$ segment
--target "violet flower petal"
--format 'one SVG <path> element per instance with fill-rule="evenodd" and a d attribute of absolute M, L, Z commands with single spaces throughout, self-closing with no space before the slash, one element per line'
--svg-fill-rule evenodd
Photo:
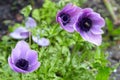
<path fill-rule="evenodd" d="M 70 7 L 71 9 L 74 5 L 72 3 L 68 3 L 62 10 L 62 11 L 66 11 L 66 13 L 69 9 L 70 11 Z"/>
<path fill-rule="evenodd" d="M 34 36 L 33 35 L 32 40 L 40 46 L 48 46 L 50 43 L 49 39 L 43 38 L 39 38 Z"/>
<path fill-rule="evenodd" d="M 18 48 L 16 49 L 20 49 L 21 52 L 19 57 L 21 58 L 25 58 L 26 56 L 27 51 L 31 49 L 30 48 L 28 44 L 24 41 L 22 41 L 24 40 L 20 41 L 16 44 L 15 49 Z"/>
<path fill-rule="evenodd" d="M 20 28 L 15 29 L 15 31 L 9 34 L 9 36 L 15 39 L 25 39 L 29 37 L 29 34 L 23 35 L 20 34 L 29 33 L 29 31 L 23 27 L 18 27 Z"/>
<path fill-rule="evenodd" d="M 40 62 L 38 62 L 34 65 L 32 66 L 27 70 L 30 72 L 32 72 L 38 69 L 40 65 Z"/>
<path fill-rule="evenodd" d="M 73 24 L 75 23 L 75 19 L 76 19 L 81 9 L 81 8 L 78 7 L 72 4 L 68 4 L 60 11 L 58 11 L 56 18 L 56 20 L 60 25 L 63 29 L 69 32 L 74 32 Z"/>
<path fill-rule="evenodd" d="M 91 27 L 93 28 L 90 30 L 93 34 L 103 34 L 104 33 L 103 30 L 100 29 L 95 27 Z"/>
<path fill-rule="evenodd" d="M 38 58 L 37 52 L 33 50 L 28 50 L 26 54 L 26 56 L 25 60 L 26 58 L 27 62 L 28 60 L 30 65 L 34 65 L 37 61 L 37 56 Z"/>
<path fill-rule="evenodd" d="M 35 20 L 31 17 L 28 17 L 28 18 L 25 24 L 27 28 L 33 28 L 37 26 L 37 24 Z"/>
<path fill-rule="evenodd" d="M 13 63 L 17 63 L 15 62 L 19 59 L 21 52 L 18 48 L 14 49 L 13 48 L 11 56 L 12 60 Z M 16 55 L 16 53 L 17 53 L 17 54 Z"/>
<path fill-rule="evenodd" d="M 16 45 L 16 46 L 12 51 L 11 57 L 8 58 L 8 61 L 9 65 L 13 71 L 21 73 L 26 73 L 35 71 L 40 65 L 40 62 L 38 62 L 38 57 L 37 59 L 38 56 L 36 51 L 30 49 L 28 44 L 24 41 L 19 41 Z"/>
<path fill-rule="evenodd" d="M 100 34 L 96 35 L 96 34 L 89 33 L 86 35 L 90 36 L 87 40 L 86 38 L 87 41 L 90 40 L 88 41 L 98 46 L 100 46 L 102 42 L 102 36 Z"/>
<path fill-rule="evenodd" d="M 44 46 L 48 46 L 50 44 L 49 39 L 44 38 L 40 38 L 39 42 L 38 43 L 39 45 Z"/>
<path fill-rule="evenodd" d="M 90 19 L 92 19 L 93 23 L 93 25 L 94 25 L 101 28 L 105 26 L 105 23 L 104 19 L 100 16 L 101 15 L 95 12 L 91 12 L 89 15 Z"/>
<path fill-rule="evenodd" d="M 8 59 L 8 63 L 12 70 L 16 72 L 24 73 L 28 73 L 28 71 L 23 70 L 15 66 L 15 64 L 13 63 L 11 58 L 9 57 Z"/>
<path fill-rule="evenodd" d="M 84 8 L 83 10 L 85 11 L 83 12 L 87 14 L 93 12 L 93 9 L 89 8 Z"/>
<path fill-rule="evenodd" d="M 60 18 L 58 18 L 58 20 L 61 26 L 61 28 L 65 29 L 66 31 L 68 31 L 68 32 L 74 32 L 73 25 L 68 25 L 69 27 L 64 27 L 63 23 L 62 23 Z M 64 27 L 64 28 L 63 28 Z"/>
<path fill-rule="evenodd" d="M 101 34 L 98 34 L 96 35 L 90 32 L 86 33 L 81 31 L 80 34 L 84 40 L 94 44 L 98 46 L 100 46 L 102 41 L 102 39 Z"/>
<path fill-rule="evenodd" d="M 22 36 L 29 36 L 30 34 L 30 32 L 24 32 L 19 34 Z"/>
<path fill-rule="evenodd" d="M 104 33 L 103 32 L 101 28 L 105 25 L 105 23 L 104 19 L 100 16 L 101 15 L 95 12 L 90 8 L 84 8 L 86 9 L 82 9 L 81 12 L 80 12 L 75 24 L 74 25 L 74 29 L 78 32 L 79 32 L 83 39 L 94 44 L 98 46 L 100 45 L 102 41 L 102 36 L 100 35 Z"/>

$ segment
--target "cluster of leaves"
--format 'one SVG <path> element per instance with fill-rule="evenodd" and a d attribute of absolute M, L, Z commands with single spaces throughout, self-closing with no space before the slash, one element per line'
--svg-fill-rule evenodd
<path fill-rule="evenodd" d="M 115 27 L 112 21 L 108 18 L 106 18 L 106 23 L 108 32 L 108 36 L 111 38 L 112 36 L 112 40 L 115 40 L 120 39 L 120 35 L 119 37 L 120 31 L 120 25 L 119 27 Z"/>
<path fill-rule="evenodd" d="M 30 5 L 26 7 L 21 11 L 27 19 L 31 11 L 32 11 L 32 16 L 37 22 L 37 27 L 31 30 L 32 34 L 35 35 L 39 34 L 40 37 L 47 37 L 50 41 L 50 45 L 47 47 L 41 47 L 34 43 L 32 43 L 30 47 L 38 52 L 39 58 L 38 58 L 41 63 L 41 64 L 40 68 L 36 71 L 32 73 L 27 74 L 23 74 L 22 77 L 23 80 L 34 80 L 32 79 L 39 80 L 108 80 L 109 76 L 111 72 L 111 68 L 109 67 L 108 66 L 108 62 L 104 53 L 104 52 L 101 47 L 97 47 L 92 44 L 88 43 L 83 40 L 82 39 L 78 33 L 69 33 L 61 29 L 57 23 L 55 21 L 56 12 L 64 6 L 60 4 L 63 3 L 63 0 L 57 3 L 52 2 L 49 0 L 45 0 L 45 1 L 42 8 L 32 10 L 31 8 L 31 6 Z M 19 73 L 16 73 L 11 70 L 8 65 L 7 60 L 8 56 L 9 56 L 11 51 L 15 45 L 16 41 L 8 37 L 4 36 L 2 39 L 2 43 L 1 41 L 0 44 L 4 46 L 0 46 L 0 62 L 0 76 L 1 80 L 21 80 L 21 77 Z M 18 26 L 23 25 L 25 24 L 16 24 L 15 27 Z M 77 3 L 80 0 L 76 0 Z"/>

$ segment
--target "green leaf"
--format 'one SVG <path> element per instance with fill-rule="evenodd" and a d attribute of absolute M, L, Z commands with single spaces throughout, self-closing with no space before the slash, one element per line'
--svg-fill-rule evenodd
<path fill-rule="evenodd" d="M 8 36 L 3 36 L 2 39 L 5 43 L 6 42 L 11 38 Z"/>
<path fill-rule="evenodd" d="M 98 46 L 95 54 L 95 59 L 99 59 L 101 56 L 101 50 L 99 48 Z"/>
<path fill-rule="evenodd" d="M 26 17 L 28 17 L 32 9 L 32 7 L 33 6 L 29 5 L 27 6 L 21 10 L 21 13 Z"/>
<path fill-rule="evenodd" d="M 113 30 L 112 33 L 114 35 L 119 35 L 120 33 L 120 28 Z"/>
<path fill-rule="evenodd" d="M 96 80 L 108 80 L 109 78 L 110 73 L 111 69 L 108 67 L 101 67 L 98 71 L 98 73 L 96 77 Z"/>
<path fill-rule="evenodd" d="M 113 27 L 114 27 L 113 23 L 110 19 L 106 18 L 105 21 L 106 19 L 107 28 L 108 26 L 108 31 L 111 33 L 113 31 Z"/>
<path fill-rule="evenodd" d="M 36 19 L 38 21 L 40 21 L 40 14 L 39 9 L 34 9 L 32 13 L 32 17 Z"/>

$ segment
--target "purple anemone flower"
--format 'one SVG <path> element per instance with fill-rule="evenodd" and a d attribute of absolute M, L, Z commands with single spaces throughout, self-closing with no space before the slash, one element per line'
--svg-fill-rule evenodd
<path fill-rule="evenodd" d="M 44 47 L 49 45 L 50 43 L 49 39 L 43 38 L 41 38 L 33 36 L 32 39 L 32 40 L 40 46 Z"/>
<path fill-rule="evenodd" d="M 25 24 L 27 28 L 33 28 L 37 26 L 37 24 L 35 20 L 33 18 L 29 17 L 28 18 Z"/>
<path fill-rule="evenodd" d="M 83 39 L 94 44 L 98 46 L 101 44 L 102 40 L 102 36 L 100 35 L 104 32 L 100 29 L 104 26 L 105 26 L 105 22 L 104 19 L 100 16 L 101 15 L 95 12 L 90 8 L 86 8 L 82 10 L 79 14 L 78 19 L 77 19 L 75 24 L 74 27 L 77 32 L 79 32 Z"/>
<path fill-rule="evenodd" d="M 12 54 L 11 55 L 8 59 L 9 66 L 10 66 L 13 71 L 21 73 L 26 73 L 36 71 L 34 70 L 38 69 L 39 65 L 40 67 L 40 62 L 38 62 L 38 57 L 37 59 L 38 55 L 37 52 L 33 50 L 31 50 L 28 44 L 24 41 L 19 41 L 16 45 L 16 47 L 12 50 Z"/>
<path fill-rule="evenodd" d="M 27 29 L 23 27 L 20 27 L 18 28 L 13 32 L 9 34 L 9 36 L 15 39 L 25 39 L 29 37 L 30 33 Z"/>
<path fill-rule="evenodd" d="M 59 10 L 56 17 L 56 21 L 60 24 L 63 29 L 69 32 L 74 32 L 73 24 L 74 24 L 78 14 L 79 14 L 79 13 L 81 9 L 78 7 L 70 3 L 68 4 L 60 11 Z"/>

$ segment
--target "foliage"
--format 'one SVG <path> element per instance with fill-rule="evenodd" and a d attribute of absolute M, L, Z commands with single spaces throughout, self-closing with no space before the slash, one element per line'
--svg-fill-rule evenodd
<path fill-rule="evenodd" d="M 20 74 L 12 71 L 9 66 L 7 61 L 8 57 L 11 53 L 11 51 L 15 45 L 17 41 L 12 39 L 8 36 L 6 36 L 2 37 L 2 39 L 0 43 L 0 57 L 0 76 L 1 80 L 34 80 L 32 79 L 37 80 L 108 80 L 109 76 L 111 72 L 111 68 L 108 65 L 109 63 L 106 58 L 107 56 L 105 55 L 102 47 L 97 47 L 94 45 L 90 43 L 86 42 L 82 39 L 78 33 L 69 33 L 61 29 L 57 23 L 55 22 L 55 18 L 57 11 L 63 7 L 67 1 L 67 0 L 64 1 L 62 0 L 60 2 L 56 3 L 52 2 L 49 0 L 45 0 L 45 3 L 44 3 L 42 8 L 32 10 L 30 6 L 25 7 L 21 12 L 25 15 L 26 19 L 29 15 L 31 10 L 32 12 L 32 16 L 37 22 L 37 27 L 31 30 L 33 36 L 34 35 L 38 35 L 41 37 L 47 37 L 50 41 L 50 45 L 47 47 L 41 47 L 36 44 L 32 42 L 31 47 L 33 49 L 37 51 L 39 56 L 39 60 L 41 63 L 41 64 L 40 68 L 36 71 L 32 73 L 26 74 Z M 17 23 L 12 27 L 10 27 L 10 31 L 13 31 L 16 27 L 25 25 L 24 23 L 20 24 L 17 24 Z M 108 19 L 106 24 L 111 25 L 111 23 Z M 74 0 L 77 2 L 73 2 L 80 5 L 78 0 Z M 112 26 L 108 28 L 111 32 L 112 29 Z M 84 0 L 80 0 L 81 1 L 85 1 Z M 63 3 L 63 5 L 60 4 Z"/>
<path fill-rule="evenodd" d="M 120 27 L 115 27 L 112 21 L 108 18 L 106 18 L 106 23 L 108 31 L 108 36 L 112 36 L 113 37 L 114 35 L 114 40 L 119 39 L 120 39 L 119 35 L 120 33 Z"/>

